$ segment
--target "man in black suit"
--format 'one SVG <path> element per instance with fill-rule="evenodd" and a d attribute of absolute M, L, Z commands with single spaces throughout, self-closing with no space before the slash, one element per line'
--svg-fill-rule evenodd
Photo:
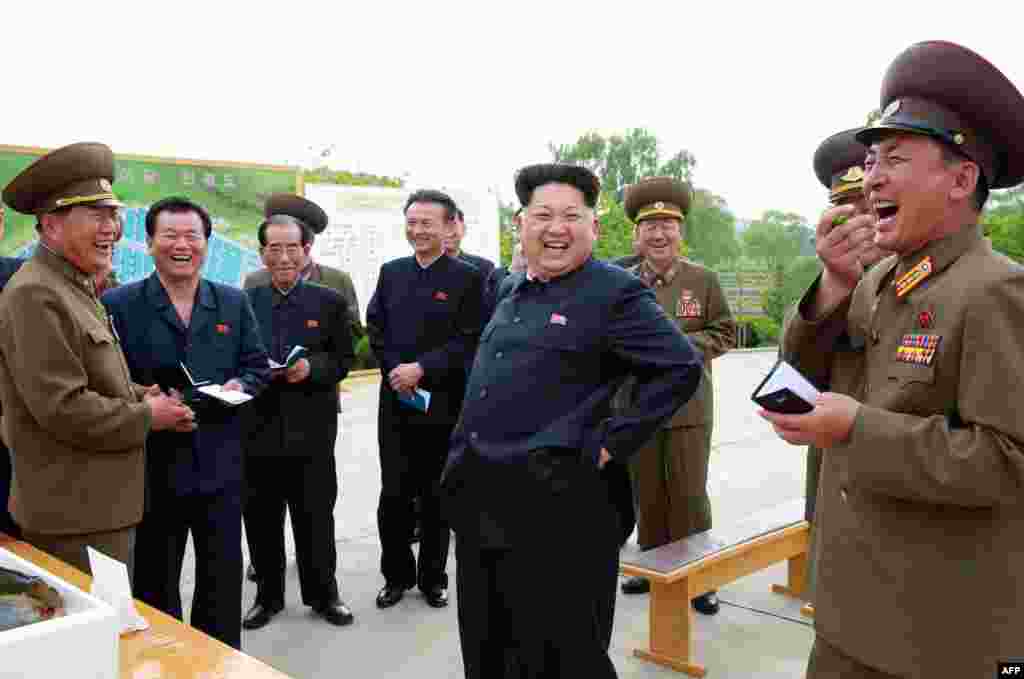
<path fill-rule="evenodd" d="M 446 567 L 450 528 L 441 515 L 437 487 L 447 453 L 450 434 L 461 408 L 467 371 L 482 325 L 482 277 L 477 269 L 458 258 L 445 256 L 441 239 L 450 232 L 457 208 L 451 198 L 440 191 L 417 191 L 410 196 L 404 208 L 407 238 L 415 255 L 390 261 L 381 267 L 378 283 L 367 310 L 367 332 L 382 373 L 378 427 L 382 480 L 382 488 L 378 511 L 378 526 L 382 549 L 381 569 L 386 582 L 376 598 L 380 608 L 395 606 L 406 590 L 418 585 L 430 606 L 443 607 L 448 604 Z M 412 498 L 421 497 L 422 521 L 418 568 L 409 541 L 413 523 Z M 405 401 L 417 394 L 418 388 L 431 394 L 425 412 Z"/>
<path fill-rule="evenodd" d="M 0 533 L 6 533 L 11 536 L 20 537 L 20 530 L 10 513 L 8 507 L 12 469 L 9 450 L 4 442 L 0 439 Z M 23 263 L 22 259 L 6 257 L 0 257 L 0 291 L 5 287 L 8 281 Z M 5 224 L 5 206 L 0 202 L 0 240 L 3 239 Z"/>
<path fill-rule="evenodd" d="M 247 501 L 244 516 L 253 562 L 259 575 L 257 599 L 243 621 L 245 629 L 263 628 L 285 605 L 285 549 L 283 523 L 287 505 L 295 538 L 302 601 L 328 622 L 340 626 L 352 623 L 353 614 L 340 598 L 335 574 L 337 561 L 333 512 L 338 492 L 335 450 L 338 422 L 338 383 L 345 377 L 354 360 L 347 301 L 335 290 L 301 280 L 300 274 L 308 246 L 301 223 L 292 216 L 277 214 L 264 221 L 259 228 L 260 253 L 272 279 L 270 285 L 246 289 L 271 358 L 282 364 L 297 345 L 308 352 L 290 367 L 273 370 L 271 385 L 252 408 L 247 428 L 246 451 Z"/>
<path fill-rule="evenodd" d="M 481 337 L 442 484 L 456 539 L 459 624 L 466 677 L 502 677 L 509 661 L 518 664 L 523 676 L 615 677 L 615 671 L 607 653 L 612 629 L 619 550 L 631 524 L 631 503 L 626 463 L 668 417 L 694 394 L 702 375 L 701 355 L 660 309 L 652 291 L 629 272 L 591 257 L 598 229 L 594 211 L 600 182 L 589 170 L 567 164 L 527 166 L 516 175 L 516 192 L 524 208 L 522 238 L 528 271 L 508 276 L 501 286 L 498 304 Z M 637 377 L 634 405 L 623 413 L 612 415 L 611 396 L 629 374 Z M 566 577 L 551 577 L 551 564 L 557 564 Z"/>
<path fill-rule="evenodd" d="M 486 258 L 465 252 L 461 248 L 466 229 L 463 210 L 456 208 L 455 215 L 450 232 L 444 239 L 445 254 L 458 258 L 470 264 L 478 269 L 483 280 L 486 281 L 495 268 L 495 264 Z"/>

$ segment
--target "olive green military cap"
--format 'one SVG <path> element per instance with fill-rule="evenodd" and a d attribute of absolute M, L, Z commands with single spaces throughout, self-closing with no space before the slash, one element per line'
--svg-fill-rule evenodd
<path fill-rule="evenodd" d="M 108 207 L 122 207 L 123 203 L 118 200 L 112 189 L 115 171 L 113 154 L 110 148 L 100 143 L 84 142 L 69 145 L 55 150 L 39 158 L 20 173 L 2 191 L 2 201 L 18 212 L 27 215 L 45 214 L 61 208 L 79 205 L 88 205 Z"/>
<path fill-rule="evenodd" d="M 322 233 L 328 225 L 329 219 L 325 211 L 315 203 L 299 195 L 286 193 L 277 193 L 270 196 L 266 201 L 264 207 L 264 214 L 266 218 L 276 215 L 287 215 L 299 220 L 317 234 Z"/>
<path fill-rule="evenodd" d="M 814 154 L 813 165 L 817 178 L 830 192 L 830 200 L 834 202 L 849 194 L 862 192 L 865 174 L 864 167 L 867 148 L 855 136 L 864 128 L 854 128 L 831 135 L 820 144 Z"/>
<path fill-rule="evenodd" d="M 596 206 L 600 190 L 600 181 L 594 173 L 585 167 L 564 163 L 546 163 L 532 165 L 521 168 L 515 175 L 515 190 L 521 205 L 526 206 L 529 202 L 535 189 L 550 183 L 558 183 L 567 184 L 576 188 L 583 193 L 585 204 L 592 209 Z"/>
<path fill-rule="evenodd" d="M 989 188 L 1013 187 L 1024 179 L 1024 98 L 1014 84 L 992 64 L 971 50 L 950 42 L 931 41 L 913 44 L 891 63 L 883 79 L 880 98 L 882 117 L 857 135 L 860 141 L 869 145 L 892 131 L 925 135 L 938 140 L 979 165 Z"/>
<path fill-rule="evenodd" d="M 635 223 L 651 218 L 668 217 L 684 220 L 689 211 L 692 197 L 692 190 L 687 182 L 670 177 L 650 177 L 625 188 L 624 207 L 627 217 Z"/>

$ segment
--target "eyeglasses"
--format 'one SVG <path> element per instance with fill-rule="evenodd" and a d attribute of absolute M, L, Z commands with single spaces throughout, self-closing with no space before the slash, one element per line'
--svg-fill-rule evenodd
<path fill-rule="evenodd" d="M 285 253 L 292 257 L 296 256 L 302 252 L 302 246 L 297 244 L 289 244 L 285 246 L 278 244 L 274 244 L 265 247 L 264 249 L 267 254 L 274 257 L 279 257 Z"/>

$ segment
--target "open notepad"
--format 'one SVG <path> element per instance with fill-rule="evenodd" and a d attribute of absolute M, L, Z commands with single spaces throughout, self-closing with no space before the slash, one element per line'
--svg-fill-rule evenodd
<path fill-rule="evenodd" d="M 228 405 L 238 405 L 246 402 L 254 398 L 243 391 L 228 390 L 224 389 L 223 385 L 213 384 L 209 381 L 195 381 L 184 363 L 178 362 L 192 387 L 199 392 L 218 400 Z"/>
<path fill-rule="evenodd" d="M 818 389 L 798 371 L 785 361 L 780 358 L 752 395 L 752 400 L 769 411 L 787 414 L 803 414 L 812 410 L 819 394 Z"/>
<path fill-rule="evenodd" d="M 272 359 L 268 358 L 269 367 L 273 370 L 279 370 L 291 368 L 297 361 L 306 356 L 307 352 L 306 348 L 297 344 L 290 352 L 283 363 L 278 363 Z"/>

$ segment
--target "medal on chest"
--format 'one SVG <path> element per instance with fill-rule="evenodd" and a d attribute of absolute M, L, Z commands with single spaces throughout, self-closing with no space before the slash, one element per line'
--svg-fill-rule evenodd
<path fill-rule="evenodd" d="M 693 295 L 693 291 L 684 289 L 682 292 L 677 304 L 676 315 L 681 318 L 699 318 L 702 316 L 701 304 Z"/>
<path fill-rule="evenodd" d="M 913 364 L 928 366 L 932 364 L 936 352 L 941 340 L 941 336 L 936 334 L 908 333 L 902 336 L 900 344 L 897 349 L 897 361 Z"/>

